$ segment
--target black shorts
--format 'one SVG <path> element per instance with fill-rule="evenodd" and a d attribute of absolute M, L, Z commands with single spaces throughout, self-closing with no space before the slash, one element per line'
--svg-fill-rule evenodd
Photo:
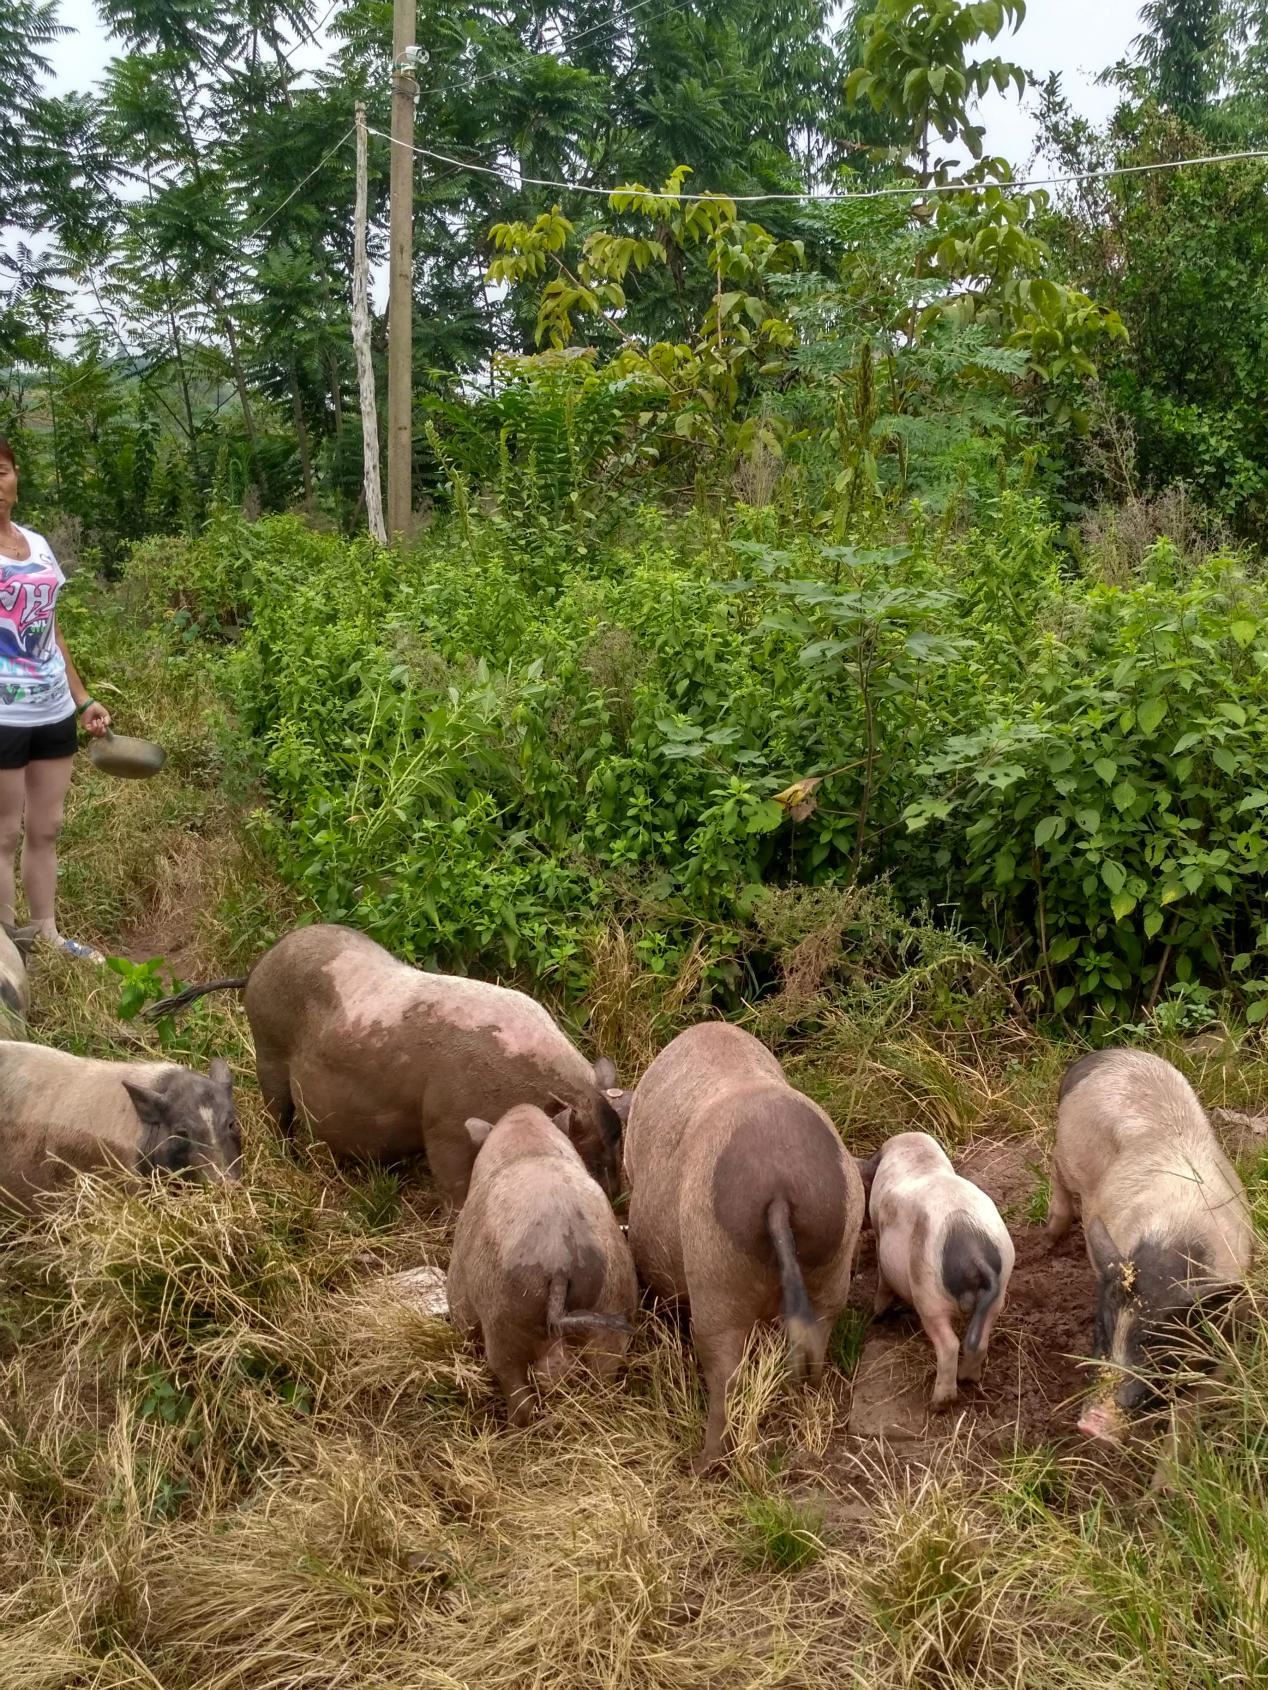
<path fill-rule="evenodd" d="M 34 726 L 8 726 L 0 713 L 0 770 L 14 770 L 24 768 L 33 761 L 54 760 L 73 756 L 77 749 L 77 714 L 73 713 L 58 723 Z"/>

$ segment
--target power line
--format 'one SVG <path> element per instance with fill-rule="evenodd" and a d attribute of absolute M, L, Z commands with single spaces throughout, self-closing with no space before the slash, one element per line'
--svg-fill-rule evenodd
<path fill-rule="evenodd" d="M 1268 159 L 1268 149 L 1258 149 L 1059 175 L 980 184 L 952 183 L 887 187 L 867 190 L 774 192 L 751 194 L 713 193 L 713 197 L 727 199 L 736 204 L 779 202 L 808 202 L 839 203 L 904 196 L 922 197 L 942 193 L 966 193 L 976 187 L 996 187 L 1005 192 L 1034 187 L 1056 187 L 1092 180 L 1102 180 L 1201 165 Z M 517 181 L 509 178 L 504 170 L 463 160 L 414 144 L 410 149 L 419 156 L 499 179 L 509 186 L 537 186 L 566 192 L 610 198 L 612 194 L 638 191 L 640 197 L 675 202 L 684 196 L 645 188 L 626 182 L 614 187 L 599 187 L 520 175 Z M 388 133 L 371 128 L 369 132 L 391 141 Z"/>
<path fill-rule="evenodd" d="M 256 235 L 282 211 L 353 135 L 356 126 L 349 128 L 311 171 L 258 223 L 241 237 L 244 241 L 252 239 Z"/>
<path fill-rule="evenodd" d="M 324 27 L 343 0 L 332 0 L 330 4 L 322 18 L 309 32 L 309 39 L 316 45 L 321 45 L 317 40 L 317 35 Z"/>

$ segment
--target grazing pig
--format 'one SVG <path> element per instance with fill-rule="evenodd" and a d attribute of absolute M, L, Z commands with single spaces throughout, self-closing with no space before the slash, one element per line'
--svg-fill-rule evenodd
<path fill-rule="evenodd" d="M 457 1221 L 448 1278 L 449 1307 L 456 1325 L 479 1335 L 514 1424 L 524 1424 L 530 1416 L 530 1371 L 549 1381 L 561 1377 L 580 1358 L 602 1378 L 614 1374 L 628 1348 L 639 1291 L 630 1252 L 604 1192 L 591 1177 L 569 1137 L 566 1110 L 552 1120 L 536 1107 L 522 1104 L 506 1113 L 495 1126 L 475 1118 L 465 1123 L 476 1153 L 467 1199 Z"/>
<path fill-rule="evenodd" d="M 817 1377 L 834 1320 L 846 1302 L 864 1209 L 862 1180 L 826 1113 L 789 1085 L 777 1060 L 749 1033 L 726 1023 L 703 1023 L 682 1033 L 653 1061 L 635 1093 L 626 1137 L 625 1166 L 630 1189 L 629 1238 L 638 1272 L 660 1297 L 689 1302 L 693 1337 L 708 1392 L 708 1424 L 697 1472 L 713 1464 L 723 1452 L 727 1391 L 754 1325 L 782 1316 L 794 1368 Z"/>
<path fill-rule="evenodd" d="M 1014 1244 L 992 1200 L 972 1182 L 957 1175 L 942 1148 L 927 1134 L 909 1131 L 890 1138 L 863 1171 L 869 1191 L 869 1213 L 877 1240 L 877 1286 L 874 1313 L 881 1316 L 897 1298 L 915 1308 L 937 1357 L 937 1372 L 931 1403 L 936 1409 L 956 1401 L 958 1382 L 977 1382 L 981 1378 L 993 1325 L 1003 1307 L 1014 1262 Z M 962 1348 L 954 1325 L 958 1313 L 968 1317 Z"/>
<path fill-rule="evenodd" d="M 150 1008 L 151 1018 L 168 1014 L 208 992 L 245 986 L 245 1005 L 254 1038 L 260 1089 L 277 1123 L 288 1133 L 299 1110 L 315 1135 L 339 1157 L 393 1160 L 425 1151 L 435 1182 L 454 1205 L 464 1201 L 475 1153 L 465 1122 L 470 1116 L 496 1120 L 520 1102 L 570 1113 L 570 1133 L 587 1166 L 613 1196 L 617 1189 L 622 1118 L 628 1103 L 609 1060 L 590 1067 L 543 1006 L 523 993 L 474 979 L 423 972 L 397 960 L 371 939 L 346 927 L 314 925 L 291 931 L 261 957 L 247 977 L 194 986 Z"/>
<path fill-rule="evenodd" d="M 18 940 L 7 928 L 0 926 L 0 1013 L 6 1014 L 10 1024 L 24 1024 L 29 1009 L 28 979 L 25 958 L 30 942 Z"/>
<path fill-rule="evenodd" d="M 1192 1087 L 1169 1062 L 1148 1053 L 1114 1049 L 1087 1054 L 1070 1065 L 1061 1082 L 1047 1235 L 1054 1242 L 1067 1232 L 1079 1204 L 1087 1250 L 1099 1282 L 1094 1328 L 1093 1357 L 1112 1364 L 1116 1380 L 1111 1394 L 1091 1403 L 1078 1424 L 1087 1435 L 1112 1441 L 1122 1434 L 1129 1413 L 1162 1405 L 1165 1384 L 1192 1355 L 1192 1338 L 1200 1318 L 1216 1314 L 1233 1300 L 1251 1263 L 1253 1234 L 1243 1187 L 1220 1147 Z"/>
<path fill-rule="evenodd" d="M 241 1137 L 234 1109 L 231 1074 L 224 1061 L 214 1060 L 207 1077 L 167 1062 L 111 1062 L 85 1059 L 40 1046 L 0 1040 L 0 1197 L 27 1208 L 38 1193 L 55 1188 L 74 1172 L 116 1167 L 139 1173 L 160 1170 L 205 1180 L 235 1180 L 240 1173 Z"/>

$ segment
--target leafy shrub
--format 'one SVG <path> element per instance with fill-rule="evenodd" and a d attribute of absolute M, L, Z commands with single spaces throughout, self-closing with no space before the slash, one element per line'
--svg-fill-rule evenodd
<path fill-rule="evenodd" d="M 141 603 L 176 600 L 190 629 L 232 641 L 220 669 L 272 804 L 255 819 L 260 845 L 323 918 L 356 923 L 404 956 L 434 967 L 509 971 L 572 995 L 588 986 L 598 934 L 637 916 L 640 964 L 672 978 L 709 935 L 698 983 L 703 999 L 760 996 L 782 981 L 757 912 L 761 888 L 836 886 L 885 876 L 899 908 L 952 930 L 951 967 L 971 966 L 981 940 L 1050 1008 L 1133 1016 L 1184 996 L 1186 1018 L 1234 988 L 1252 1024 L 1268 1011 L 1268 927 L 1259 916 L 1268 853 L 1263 585 L 1228 556 L 1192 562 L 1160 540 L 1124 580 L 1105 582 L 1094 557 L 1076 574 L 1039 500 L 1011 492 L 995 499 L 984 524 L 958 537 L 912 508 L 900 545 L 835 546 L 770 510 L 726 541 L 706 518 L 676 525 L 647 510 L 616 540 L 527 540 L 506 521 L 460 512 L 402 555 L 310 531 L 295 519 L 219 520 L 205 538 L 176 549 L 162 578 L 152 549 L 139 549 L 128 576 Z"/>

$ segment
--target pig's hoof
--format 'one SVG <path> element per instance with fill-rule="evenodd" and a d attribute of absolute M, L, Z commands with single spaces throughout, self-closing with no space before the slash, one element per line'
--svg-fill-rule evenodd
<path fill-rule="evenodd" d="M 958 1399 L 958 1392 L 954 1392 L 940 1394 L 935 1391 L 930 1401 L 930 1412 L 936 1414 L 944 1412 L 954 1407 Z"/>
<path fill-rule="evenodd" d="M 695 1477 L 705 1477 L 721 1463 L 723 1456 L 719 1453 L 702 1452 L 691 1461 L 691 1471 Z"/>

